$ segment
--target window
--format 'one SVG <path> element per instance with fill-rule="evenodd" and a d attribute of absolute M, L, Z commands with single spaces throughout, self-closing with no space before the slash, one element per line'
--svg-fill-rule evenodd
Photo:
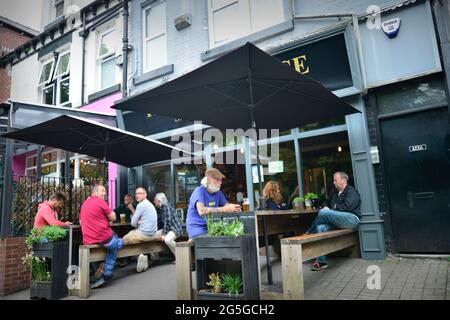
<path fill-rule="evenodd" d="M 167 37 L 166 14 L 166 2 L 161 2 L 153 6 L 144 10 L 144 73 L 164 66 L 167 64 Z"/>
<path fill-rule="evenodd" d="M 42 103 L 52 105 L 56 105 L 61 106 L 69 102 L 69 98 L 70 80 L 69 76 L 70 68 L 70 51 L 59 53 L 56 58 L 45 62 L 42 65 L 39 80 L 39 86 L 43 86 L 42 93 Z"/>
<path fill-rule="evenodd" d="M 55 0 L 55 18 L 57 18 L 64 15 L 64 0 Z"/>
<path fill-rule="evenodd" d="M 59 55 L 58 60 L 56 66 L 56 70 L 55 77 L 62 77 L 68 74 L 69 73 L 70 57 L 70 52 L 66 52 L 64 53 Z"/>
<path fill-rule="evenodd" d="M 99 68 L 99 81 L 100 89 L 104 89 L 110 87 L 116 83 L 115 74 L 115 69 L 116 65 L 115 58 L 115 53 L 116 49 L 115 42 L 115 36 L 114 29 L 111 29 L 99 35 L 99 39 L 97 57 L 97 61 Z"/>
<path fill-rule="evenodd" d="M 58 151 L 54 150 L 52 151 L 47 151 L 42 154 L 41 171 L 41 175 L 45 176 L 49 175 L 53 175 L 57 173 Z M 33 176 L 36 174 L 37 164 L 37 156 L 36 155 L 26 158 L 26 176 Z"/>
<path fill-rule="evenodd" d="M 104 168 L 100 160 L 84 155 L 76 154 L 69 151 L 70 163 L 69 172 L 71 177 L 78 179 L 79 178 L 101 178 L 104 174 Z M 53 149 L 51 150 L 43 151 L 41 165 L 41 175 L 49 177 L 64 177 L 65 161 L 65 152 L 61 150 Z M 26 176 L 35 176 L 37 171 L 37 155 L 36 154 L 26 158 Z"/>
<path fill-rule="evenodd" d="M 209 22 L 210 38 L 212 47 L 222 44 L 278 24 L 285 20 L 284 13 L 284 0 L 208 0 Z"/>
<path fill-rule="evenodd" d="M 53 68 L 54 60 L 50 60 L 45 62 L 44 62 L 41 67 L 39 79 L 39 85 L 42 85 L 48 83 L 51 79 L 53 72 Z"/>

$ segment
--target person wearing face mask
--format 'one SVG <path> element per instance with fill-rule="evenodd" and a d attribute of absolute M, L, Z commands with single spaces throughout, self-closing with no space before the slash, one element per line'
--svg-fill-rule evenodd
<path fill-rule="evenodd" d="M 190 239 L 207 234 L 207 228 L 206 215 L 213 213 L 233 213 L 242 211 L 240 205 L 234 204 L 229 204 L 224 195 L 220 189 L 222 181 L 225 177 L 218 169 L 212 168 L 205 171 L 205 176 L 202 180 L 200 186 L 196 188 L 190 197 L 186 222 L 186 228 Z"/>
<path fill-rule="evenodd" d="M 55 193 L 50 196 L 49 201 L 44 201 L 43 203 L 39 204 L 38 211 L 35 217 L 34 228 L 41 228 L 47 226 L 56 226 L 63 227 L 73 224 L 69 221 L 63 222 L 58 220 L 58 213 L 62 208 L 64 204 L 65 198 L 63 194 L 59 193 Z"/>

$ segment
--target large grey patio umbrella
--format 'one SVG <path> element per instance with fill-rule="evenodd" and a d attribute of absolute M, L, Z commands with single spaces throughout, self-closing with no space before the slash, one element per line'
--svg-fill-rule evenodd
<path fill-rule="evenodd" d="M 173 151 L 178 155 L 183 155 L 183 150 L 155 140 L 146 137 L 75 116 L 63 115 L 59 117 L 24 129 L 7 133 L 2 135 L 4 137 L 52 147 L 64 150 L 87 155 L 100 159 L 113 162 L 126 167 L 133 167 L 149 163 L 170 159 Z M 190 154 L 186 152 L 185 155 Z"/>

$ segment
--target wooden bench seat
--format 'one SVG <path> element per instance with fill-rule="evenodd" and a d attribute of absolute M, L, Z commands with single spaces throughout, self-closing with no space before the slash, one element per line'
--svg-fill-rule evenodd
<path fill-rule="evenodd" d="M 321 233 L 298 236 L 287 238 L 281 240 L 282 264 L 283 291 L 284 299 L 288 300 L 304 300 L 303 269 L 303 262 L 310 260 L 317 257 L 348 248 L 353 248 L 349 255 L 352 257 L 360 257 L 358 231 L 350 229 L 339 230 Z"/>
<path fill-rule="evenodd" d="M 100 245 L 81 245 L 79 248 L 79 282 L 80 286 L 79 293 L 79 297 L 84 298 L 89 298 L 90 290 L 89 276 L 90 272 L 89 265 L 92 262 L 102 261 L 105 260 L 107 249 Z M 156 241 L 150 241 L 148 242 L 137 242 L 124 244 L 123 248 L 117 252 L 117 258 L 136 256 L 143 254 L 170 252 L 169 248 L 165 244 L 164 242 Z"/>

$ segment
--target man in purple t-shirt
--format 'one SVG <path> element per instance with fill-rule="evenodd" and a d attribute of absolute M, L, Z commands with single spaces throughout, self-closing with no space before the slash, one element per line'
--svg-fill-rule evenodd
<path fill-rule="evenodd" d="M 225 177 L 218 169 L 213 168 L 207 170 L 200 186 L 195 189 L 190 198 L 186 222 L 187 231 L 190 239 L 206 234 L 208 230 L 207 231 L 206 215 L 213 213 L 232 213 L 241 211 L 240 205 L 228 203 L 224 195 L 220 190 L 222 181 Z"/>

